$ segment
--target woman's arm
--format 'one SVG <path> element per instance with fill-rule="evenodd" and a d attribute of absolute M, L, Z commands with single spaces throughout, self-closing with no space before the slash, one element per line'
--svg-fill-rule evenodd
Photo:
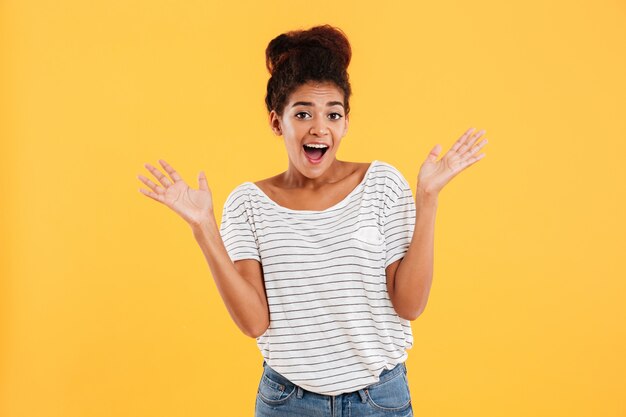
<path fill-rule="evenodd" d="M 443 156 L 440 160 L 436 160 L 442 149 L 440 143 L 434 146 L 420 168 L 416 193 L 416 219 L 413 237 L 404 258 L 396 265 L 392 264 L 387 267 L 387 284 L 390 297 L 398 315 L 406 319 L 413 320 L 422 313 L 426 305 L 432 282 L 433 264 L 434 228 L 439 193 L 454 177 L 483 158 L 485 153 L 475 154 L 488 143 L 486 138 L 478 142 L 479 138 L 484 134 L 486 130 L 480 130 L 476 133 L 474 128 L 470 128 L 463 134 Z"/>
<path fill-rule="evenodd" d="M 146 162 L 145 167 L 158 179 L 160 185 L 145 176 L 138 175 L 139 179 L 150 188 L 150 190 L 140 189 L 143 194 L 167 206 L 181 216 L 191 227 L 208 263 L 221 296 L 231 316 L 240 329 L 249 337 L 257 337 L 263 334 L 269 325 L 269 311 L 265 291 L 261 263 L 255 259 L 240 260 L 233 263 L 228 254 L 215 220 L 212 195 L 205 173 L 201 170 L 198 176 L 198 190 L 192 189 L 169 163 L 161 159 L 160 163 L 170 177 Z"/>
<path fill-rule="evenodd" d="M 192 231 L 206 259 L 219 292 L 231 317 L 245 335 L 256 338 L 263 334 L 269 326 L 269 310 L 264 286 L 262 268 L 260 262 L 251 259 L 241 260 L 233 262 L 228 255 L 215 220 L 215 216 L 210 216 L 210 221 L 192 225 Z"/>
<path fill-rule="evenodd" d="M 409 320 L 414 320 L 423 312 L 427 302 L 432 282 L 433 273 L 434 245 L 434 228 L 438 199 L 437 195 L 428 195 L 419 186 L 416 193 L 416 216 L 414 232 L 410 245 L 405 255 L 401 260 L 389 265 L 386 271 L 388 291 L 394 308 L 400 317 Z"/>

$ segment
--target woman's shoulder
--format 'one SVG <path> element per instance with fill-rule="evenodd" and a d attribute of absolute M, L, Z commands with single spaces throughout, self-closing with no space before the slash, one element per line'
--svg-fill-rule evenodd
<path fill-rule="evenodd" d="M 380 160 L 376 160 L 376 164 L 381 167 L 383 167 L 383 170 L 390 171 L 399 172 L 398 167 L 397 169 L 395 165 L 386 161 Z"/>
<path fill-rule="evenodd" d="M 224 205 L 230 207 L 234 207 L 240 205 L 242 201 L 251 199 L 250 198 L 251 191 L 254 191 L 254 186 L 251 182 L 247 181 L 236 185 L 228 194 L 225 200 Z"/>
<path fill-rule="evenodd" d="M 254 185 L 263 191 L 267 194 L 271 194 L 271 190 L 272 190 L 276 187 L 277 179 L 281 174 L 277 174 L 277 175 L 263 179 L 262 179 L 252 182 Z"/>
<path fill-rule="evenodd" d="M 394 164 L 384 161 L 377 161 L 378 165 L 377 174 L 380 178 L 384 178 L 384 183 L 386 187 L 386 193 L 392 193 L 397 195 L 400 192 L 410 188 L 410 184 L 399 168 L 397 168 Z"/>

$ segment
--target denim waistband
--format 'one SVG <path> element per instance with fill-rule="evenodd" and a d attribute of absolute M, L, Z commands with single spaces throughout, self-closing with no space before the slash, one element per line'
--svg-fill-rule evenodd
<path fill-rule="evenodd" d="M 384 383 L 401 372 L 407 373 L 405 362 L 401 362 L 391 369 L 384 369 L 379 376 L 379 381 L 367 386 L 362 389 L 353 391 L 349 393 L 345 393 L 343 394 L 359 393 L 363 399 L 363 390 Z M 264 373 L 269 377 L 276 382 L 284 384 L 294 384 L 298 389 L 298 397 L 301 397 L 303 389 L 269 366 L 266 361 L 263 361 Z M 315 395 L 329 396 L 324 394 L 314 393 Z"/>

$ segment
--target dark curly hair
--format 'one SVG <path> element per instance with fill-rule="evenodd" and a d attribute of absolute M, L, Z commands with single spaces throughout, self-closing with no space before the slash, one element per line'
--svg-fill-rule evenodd
<path fill-rule="evenodd" d="M 349 113 L 349 101 L 351 90 L 347 68 L 351 59 L 351 49 L 348 39 L 341 29 L 326 24 L 313 27 L 307 30 L 297 30 L 284 33 L 271 40 L 266 49 L 266 66 L 271 75 L 267 85 L 267 93 L 265 101 L 268 112 L 275 110 L 278 115 L 282 116 L 288 97 L 297 87 L 309 81 L 332 82 L 344 92 L 345 113 Z"/>

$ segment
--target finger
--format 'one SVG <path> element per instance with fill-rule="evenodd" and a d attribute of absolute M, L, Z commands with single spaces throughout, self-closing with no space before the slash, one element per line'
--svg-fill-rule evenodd
<path fill-rule="evenodd" d="M 471 149 L 476 140 L 480 138 L 485 132 L 485 130 L 481 130 L 471 134 L 463 144 L 458 148 L 457 153 L 462 159 L 472 154 Z"/>
<path fill-rule="evenodd" d="M 481 153 L 481 154 L 473 156 L 466 160 L 462 162 L 461 167 L 460 165 L 460 170 L 462 170 L 472 165 L 480 160 L 486 156 L 486 154 L 485 153 Z"/>
<path fill-rule="evenodd" d="M 466 142 L 469 137 L 471 133 L 475 128 L 472 127 L 465 132 L 454 144 L 450 150 L 450 152 L 457 152 L 460 147 Z"/>
<path fill-rule="evenodd" d="M 206 177 L 204 171 L 200 171 L 198 179 L 199 187 L 199 189 L 206 191 L 208 191 L 208 185 Z"/>
<path fill-rule="evenodd" d="M 141 175 L 136 176 L 145 184 L 156 193 L 160 194 L 165 192 L 165 189 L 156 184 L 146 177 Z"/>
<path fill-rule="evenodd" d="M 164 200 L 162 196 L 153 192 L 140 188 L 139 191 L 141 192 L 145 195 L 159 202 L 164 203 Z"/>
<path fill-rule="evenodd" d="M 426 159 L 428 161 L 432 162 L 436 162 L 437 160 L 437 158 L 441 151 L 441 146 L 440 144 L 436 144 L 430 151 Z"/>
<path fill-rule="evenodd" d="M 163 173 L 162 174 L 159 170 L 147 163 L 144 166 L 160 181 L 162 185 L 166 187 L 166 188 L 173 184 L 171 182 Z"/>
<path fill-rule="evenodd" d="M 473 155 L 485 146 L 488 142 L 486 138 L 480 142 L 472 147 L 472 148 L 467 150 L 461 157 L 462 159 L 466 159 L 472 156 Z"/>
<path fill-rule="evenodd" d="M 460 154 L 464 154 L 470 150 L 473 145 L 486 131 L 485 130 L 481 130 L 479 131 L 471 134 L 459 149 L 458 151 Z"/>
<path fill-rule="evenodd" d="M 481 130 L 471 135 L 466 143 L 466 145 L 471 146 L 486 133 L 486 130 L 482 129 Z"/>
<path fill-rule="evenodd" d="M 183 181 L 180 175 L 174 170 L 174 168 L 165 161 L 161 159 L 159 161 L 163 167 L 170 176 L 175 182 L 179 181 Z"/>

